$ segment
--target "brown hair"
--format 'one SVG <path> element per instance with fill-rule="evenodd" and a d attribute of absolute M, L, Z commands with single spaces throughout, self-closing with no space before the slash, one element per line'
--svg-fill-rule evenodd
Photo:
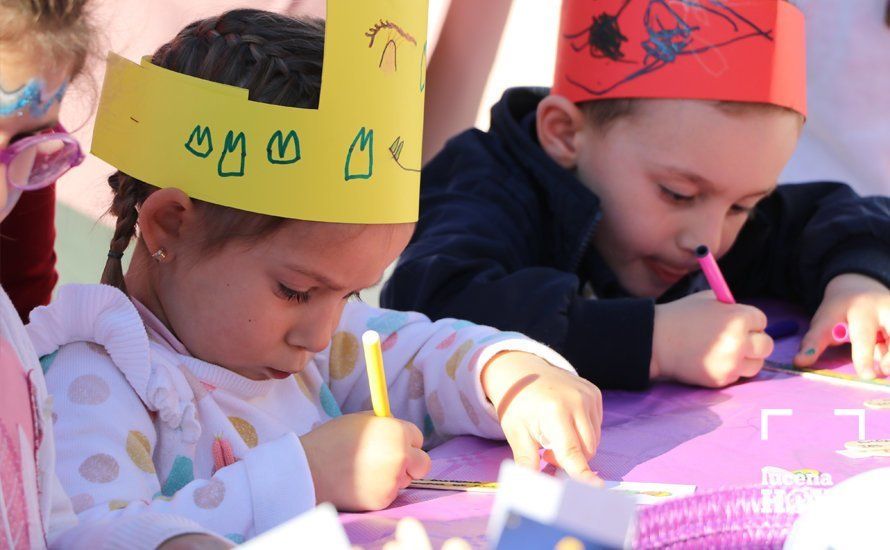
<path fill-rule="evenodd" d="M 634 98 L 619 98 L 613 99 L 587 101 L 579 104 L 579 108 L 583 111 L 593 126 L 602 132 L 606 132 L 612 124 L 621 118 L 632 115 L 637 105 L 642 101 L 655 101 L 654 99 Z M 799 117 L 801 124 L 803 123 L 803 116 L 789 108 L 767 103 L 753 102 L 700 100 L 714 105 L 718 108 L 730 114 L 743 114 L 753 112 L 778 112 L 793 113 Z"/>
<path fill-rule="evenodd" d="M 0 0 L 0 44 L 7 44 L 22 41 L 37 48 L 39 53 L 49 59 L 70 61 L 72 65 L 71 78 L 77 76 L 83 68 L 89 54 L 93 51 L 95 31 L 86 8 L 90 0 Z"/>
<path fill-rule="evenodd" d="M 155 52 L 151 63 L 183 74 L 248 89 L 250 99 L 259 102 L 302 108 L 317 108 L 320 93 L 324 38 L 324 22 L 316 19 L 296 19 L 273 13 L 250 9 L 240 9 L 191 23 Z M 139 207 L 156 188 L 119 171 L 107 178 L 115 197 L 109 209 L 117 220 L 101 282 L 115 286 L 126 292 L 120 258 L 135 235 Z M 193 199 L 202 217 L 203 247 L 206 251 L 217 250 L 233 239 L 253 240 L 266 236 L 281 228 L 288 219 L 244 211 Z"/>

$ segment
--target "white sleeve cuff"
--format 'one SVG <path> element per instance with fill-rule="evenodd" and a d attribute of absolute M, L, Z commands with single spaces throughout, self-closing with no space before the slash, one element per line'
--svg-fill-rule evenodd
<path fill-rule="evenodd" d="M 315 507 L 316 499 L 313 480 L 306 455 L 299 439 L 294 433 L 289 433 L 254 449 L 244 459 L 247 475 L 251 489 L 251 495 L 254 513 L 254 536 L 264 532 Z"/>

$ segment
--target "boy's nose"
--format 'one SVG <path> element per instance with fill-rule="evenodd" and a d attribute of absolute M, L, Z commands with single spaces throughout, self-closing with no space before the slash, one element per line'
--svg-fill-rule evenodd
<path fill-rule="evenodd" d="M 699 215 L 687 228 L 680 236 L 680 247 L 685 251 L 694 255 L 696 248 L 701 245 L 705 245 L 716 254 L 721 250 L 723 227 L 723 218 L 711 215 Z"/>

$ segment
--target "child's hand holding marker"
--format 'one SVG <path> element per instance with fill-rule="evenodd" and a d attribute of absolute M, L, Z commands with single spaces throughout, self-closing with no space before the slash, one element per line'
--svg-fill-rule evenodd
<path fill-rule="evenodd" d="M 300 438 L 312 473 L 317 502 L 331 502 L 339 511 L 357 511 L 378 510 L 386 507 L 394 500 L 400 489 L 407 487 L 412 480 L 427 475 L 431 464 L 429 456 L 422 450 L 423 435 L 413 423 L 390 417 L 380 417 L 366 412 L 340 416 L 325 423 Z"/>
<path fill-rule="evenodd" d="M 833 329 L 839 323 L 846 322 L 854 367 L 861 378 L 870 379 L 880 376 L 890 376 L 890 355 L 887 341 L 890 336 L 890 289 L 872 278 L 857 274 L 843 274 L 832 279 L 826 287 L 821 305 L 813 316 L 810 328 L 802 341 L 800 350 L 794 359 L 795 367 L 811 367 L 827 347 L 842 344 L 833 338 Z"/>
<path fill-rule="evenodd" d="M 764 361 L 773 351 L 773 339 L 764 332 L 768 320 L 763 312 L 752 306 L 736 304 L 711 253 L 703 245 L 697 252 L 702 269 L 713 291 L 701 292 L 669 303 L 656 305 L 655 313 L 652 358 L 650 372 L 652 378 L 665 377 L 691 384 L 709 387 L 721 387 L 733 383 L 742 377 L 755 376 L 763 366 Z"/>
<path fill-rule="evenodd" d="M 385 508 L 395 499 L 399 490 L 408 486 L 413 479 L 421 478 L 428 473 L 431 464 L 430 457 L 422 450 L 423 434 L 414 424 L 392 417 L 389 406 L 379 335 L 371 330 L 362 335 L 373 407 L 376 414 L 365 413 L 349 414 L 335 418 L 303 436 L 301 440 L 313 477 L 317 502 L 331 502 L 339 511 L 365 511 Z"/>
<path fill-rule="evenodd" d="M 656 305 L 650 378 L 664 377 L 689 384 L 707 387 L 722 387 L 736 382 L 739 378 L 755 376 L 763 366 L 764 361 L 773 351 L 773 339 L 764 332 L 767 325 L 766 315 L 753 306 L 738 304 L 724 304 L 715 299 L 715 293 L 706 290 L 669 303 Z"/>

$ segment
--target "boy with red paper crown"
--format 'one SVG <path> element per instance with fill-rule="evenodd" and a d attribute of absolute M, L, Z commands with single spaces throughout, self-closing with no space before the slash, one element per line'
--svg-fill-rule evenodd
<path fill-rule="evenodd" d="M 794 363 L 810 367 L 832 341 L 831 328 L 846 320 L 853 331 L 852 358 L 861 377 L 890 376 L 890 353 L 875 337 L 890 332 L 890 198 L 861 198 L 844 184 L 828 182 L 776 187 L 776 180 L 793 151 L 805 117 L 804 17 L 785 1 L 564 0 L 553 89 L 511 88 L 493 109 L 490 132 L 470 130 L 452 139 L 440 155 L 424 167 L 420 223 L 382 297 L 386 307 L 420 310 L 433 317 L 454 316 L 526 333 L 563 353 L 582 374 L 602 387 L 642 388 L 656 376 L 714 388 L 757 374 L 773 347 L 764 313 L 754 307 L 719 303 L 705 288 L 694 254 L 700 244 L 711 248 L 737 298 L 774 296 L 807 306 L 814 315 Z"/>

